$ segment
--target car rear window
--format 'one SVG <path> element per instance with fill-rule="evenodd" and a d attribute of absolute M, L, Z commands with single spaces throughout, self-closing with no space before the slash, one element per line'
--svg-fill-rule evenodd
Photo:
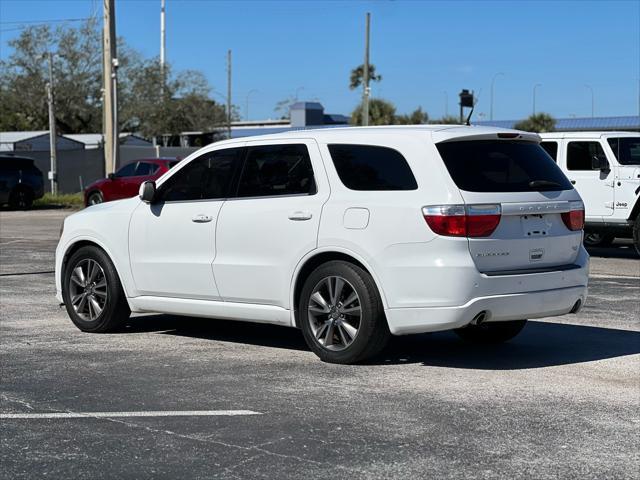
<path fill-rule="evenodd" d="M 536 143 L 493 140 L 475 140 L 473 141 L 457 141 L 440 143 L 436 145 L 449 173 L 456 184 L 462 190 L 476 192 L 510 192 L 568 190 L 573 188 L 567 178 L 543 148 Z"/>
<path fill-rule="evenodd" d="M 349 189 L 363 191 L 392 190 L 417 190 L 417 182 L 407 162 L 401 153 L 393 149 L 379 146 L 340 144 L 327 145 L 341 182 Z"/>

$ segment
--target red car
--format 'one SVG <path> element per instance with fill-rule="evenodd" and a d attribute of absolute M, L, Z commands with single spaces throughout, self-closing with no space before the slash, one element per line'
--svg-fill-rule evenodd
<path fill-rule="evenodd" d="M 175 158 L 153 158 L 151 159 L 142 159 L 134 161 L 123 166 L 113 174 L 109 174 L 108 178 L 97 181 L 85 188 L 84 193 L 85 206 L 88 206 L 104 202 L 133 197 L 138 194 L 139 187 L 144 181 L 151 180 L 155 180 L 171 168 L 177 164 L 180 160 Z"/>

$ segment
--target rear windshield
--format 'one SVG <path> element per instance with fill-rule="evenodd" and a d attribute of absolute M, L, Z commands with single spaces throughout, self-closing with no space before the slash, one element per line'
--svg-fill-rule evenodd
<path fill-rule="evenodd" d="M 461 190 L 476 192 L 509 192 L 569 190 L 573 187 L 560 169 L 542 147 L 535 143 L 493 140 L 483 140 L 479 141 L 464 141 L 440 143 L 436 145 L 453 180 Z"/>
<path fill-rule="evenodd" d="M 608 142 L 611 147 L 616 158 L 621 165 L 640 165 L 640 137 L 620 137 L 616 138 L 608 138 Z"/>

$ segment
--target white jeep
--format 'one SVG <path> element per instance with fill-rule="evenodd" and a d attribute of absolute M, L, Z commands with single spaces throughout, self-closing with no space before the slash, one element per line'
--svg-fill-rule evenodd
<path fill-rule="evenodd" d="M 617 237 L 625 238 L 633 237 L 635 249 L 640 253 L 640 134 L 636 132 L 558 132 L 540 134 L 543 140 L 541 144 L 557 163 L 581 195 L 585 205 L 585 243 L 590 246 L 607 246 Z"/>

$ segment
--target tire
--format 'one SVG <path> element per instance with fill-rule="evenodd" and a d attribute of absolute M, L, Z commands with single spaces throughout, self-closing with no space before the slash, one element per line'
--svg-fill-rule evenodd
<path fill-rule="evenodd" d="M 322 361 L 341 364 L 351 364 L 370 359 L 382 351 L 388 342 L 390 335 L 380 295 L 372 278 L 365 270 L 353 264 L 343 261 L 330 261 L 320 266 L 308 276 L 301 291 L 298 313 L 298 322 L 308 346 Z"/>
<path fill-rule="evenodd" d="M 85 206 L 89 206 L 97 204 L 102 203 L 104 202 L 104 198 L 100 191 L 93 191 L 88 195 L 87 200 L 87 205 Z"/>
<path fill-rule="evenodd" d="M 634 222 L 633 229 L 633 243 L 636 250 L 639 255 L 640 255 L 640 214 L 638 214 Z"/>
<path fill-rule="evenodd" d="M 470 325 L 453 331 L 464 340 L 472 343 L 485 344 L 494 344 L 506 342 L 519 334 L 526 324 L 528 320 L 515 320 L 511 321 L 487 322 L 478 325 Z"/>
<path fill-rule="evenodd" d="M 90 246 L 84 246 L 74 253 L 65 264 L 62 281 L 63 298 L 68 315 L 74 324 L 82 331 L 96 333 L 105 333 L 117 330 L 129 317 L 131 313 L 117 273 L 113 264 L 104 251 L 96 247 Z M 82 269 L 82 275 L 79 275 L 78 268 Z"/>
<path fill-rule="evenodd" d="M 31 208 L 33 203 L 34 195 L 32 190 L 28 188 L 19 186 L 15 188 L 11 193 L 9 199 L 9 205 L 12 209 L 16 209 L 23 210 Z"/>
<path fill-rule="evenodd" d="M 615 238 L 615 236 L 611 234 L 607 234 L 597 233 L 594 232 L 590 233 L 585 232 L 584 241 L 585 246 L 590 247 L 601 247 L 605 248 L 610 246 Z"/>

